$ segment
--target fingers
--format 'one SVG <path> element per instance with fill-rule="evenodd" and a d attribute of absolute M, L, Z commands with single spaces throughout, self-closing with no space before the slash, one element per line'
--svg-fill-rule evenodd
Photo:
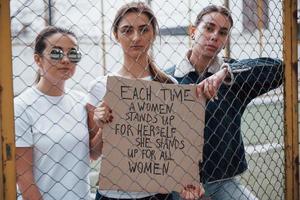
<path fill-rule="evenodd" d="M 181 198 L 185 199 L 186 200 L 193 200 L 198 199 L 204 196 L 204 189 L 202 185 L 201 184 L 199 185 L 187 184 L 189 185 L 184 186 L 184 188 L 180 194 Z"/>
<path fill-rule="evenodd" d="M 183 187 L 183 189 L 180 194 L 181 198 L 187 200 L 193 200 L 198 199 L 204 196 L 204 189 L 202 185 L 201 184 L 199 185 L 188 184 Z"/>
<path fill-rule="evenodd" d="M 215 88 L 213 83 L 213 79 L 208 78 L 207 82 L 208 82 L 207 90 L 204 90 L 204 93 L 211 98 L 215 97 L 215 96 L 217 93 L 217 88 Z"/>
<path fill-rule="evenodd" d="M 214 101 L 214 99 L 218 100 L 217 94 L 218 90 L 220 87 L 223 81 L 226 77 L 228 72 L 228 68 L 223 68 L 216 73 L 209 77 L 203 80 L 203 81 L 199 83 L 196 89 L 196 94 L 198 98 L 202 95 L 211 100 Z"/>
<path fill-rule="evenodd" d="M 213 102 L 213 99 L 214 97 L 217 98 L 216 96 L 217 92 L 217 88 L 214 87 L 213 79 L 209 77 L 210 78 L 205 79 L 200 83 L 197 85 L 196 92 L 196 94 L 198 98 L 202 95 L 208 99 L 211 99 Z"/>
<path fill-rule="evenodd" d="M 185 187 L 181 193 L 180 194 L 181 198 L 185 200 L 195 200 L 196 199 L 191 191 L 190 191 Z"/>
<path fill-rule="evenodd" d="M 212 83 L 209 79 L 205 79 L 204 85 L 205 83 L 203 93 L 206 98 L 209 99 L 213 98 L 213 96 L 210 91 L 212 90 Z"/>
<path fill-rule="evenodd" d="M 220 70 L 212 76 L 213 82 L 213 86 L 218 89 L 221 85 L 223 81 L 226 77 L 228 72 L 228 69 L 226 68 L 224 68 Z"/>
<path fill-rule="evenodd" d="M 199 197 L 197 198 L 200 198 L 204 196 L 205 195 L 205 191 L 203 186 L 202 185 L 202 184 L 195 186 L 195 189 Z"/>
<path fill-rule="evenodd" d="M 197 85 L 196 90 L 196 94 L 197 98 L 201 98 L 199 97 L 202 96 L 204 90 L 204 86 L 205 84 L 203 80 L 202 82 Z"/>
<path fill-rule="evenodd" d="M 112 110 L 105 102 L 103 102 L 96 108 L 95 108 L 94 112 L 94 116 L 93 118 L 96 124 L 102 129 L 104 124 L 112 122 L 113 119 Z"/>

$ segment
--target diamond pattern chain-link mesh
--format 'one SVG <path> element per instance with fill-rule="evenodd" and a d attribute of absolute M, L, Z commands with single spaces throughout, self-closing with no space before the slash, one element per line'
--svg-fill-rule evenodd
<path fill-rule="evenodd" d="M 274 79 L 280 76 L 279 72 L 270 70 L 266 72 L 269 62 L 265 60 L 260 62 L 262 70 L 258 72 L 248 70 L 247 66 L 256 66 L 259 61 L 255 60 L 241 64 L 232 63 L 232 69 L 240 88 L 233 99 L 227 101 L 227 108 L 216 108 L 216 113 L 210 113 L 209 123 L 216 123 L 218 128 L 214 130 L 206 127 L 212 135 L 208 137 L 210 142 L 217 143 L 217 146 L 228 145 L 226 152 L 231 152 L 232 158 L 227 158 L 224 152 L 219 152 L 207 143 L 209 156 L 205 157 L 207 163 L 214 163 L 215 169 L 203 172 L 208 181 L 225 168 L 225 173 L 239 174 L 237 166 L 242 163 L 232 163 L 235 157 L 240 156 L 238 149 L 230 149 L 229 143 L 234 143 L 237 147 L 244 145 L 249 169 L 236 178 L 258 199 L 283 199 L 284 191 L 283 112 L 282 87 L 266 92 L 264 85 L 276 85 L 279 80 Z M 46 25 L 50 24 L 72 30 L 78 37 L 78 44 L 83 57 L 77 66 L 75 74 L 66 82 L 66 86 L 72 90 L 87 94 L 89 84 L 99 76 L 118 71 L 122 67 L 123 61 L 123 52 L 113 35 L 111 28 L 112 22 L 118 8 L 128 1 L 114 0 L 89 1 L 73 0 L 58 1 L 52 0 L 45 1 L 11 0 L 11 19 L 13 63 L 13 75 L 15 97 L 33 87 L 36 74 L 38 68 L 34 61 L 33 50 L 35 37 Z M 87 126 L 84 106 L 85 100 L 75 93 L 71 95 L 71 103 L 63 98 L 49 98 L 37 90 L 32 93 L 27 99 L 22 99 L 28 106 L 14 109 L 23 111 L 16 116 L 16 122 L 27 128 L 24 132 L 25 136 L 41 145 L 28 153 L 34 157 L 27 157 L 28 151 L 22 152 L 24 157 L 29 158 L 43 168 L 37 168 L 33 164 L 33 169 L 37 184 L 43 185 L 42 192 L 60 194 L 55 198 L 65 199 L 69 198 L 82 199 L 89 195 L 92 199 L 96 192 L 101 161 L 89 161 L 89 152 Z M 224 5 L 228 4 L 233 18 L 234 24 L 230 34 L 230 41 L 228 46 L 221 51 L 221 55 L 240 60 L 261 57 L 282 58 L 282 0 L 229 1 L 163 0 L 148 0 L 149 4 L 158 20 L 160 32 L 151 49 L 151 55 L 156 63 L 161 69 L 165 70 L 179 63 L 184 57 L 193 42 L 187 34 L 188 26 L 194 22 L 199 11 L 204 7 L 210 4 Z M 241 116 L 240 124 L 231 124 L 230 128 L 226 125 L 240 116 L 230 116 L 231 111 L 236 109 Z M 47 186 L 42 184 L 41 176 L 49 176 L 51 180 Z M 227 136 L 213 135 L 215 130 L 230 134 L 231 140 Z M 266 79 L 264 83 L 251 85 L 252 79 Z M 237 141 L 235 136 L 239 131 L 243 134 L 241 140 Z M 239 96 L 244 96 L 249 102 L 240 102 Z M 92 194 L 81 193 L 86 187 Z M 74 173 L 75 169 L 82 170 L 82 174 Z M 246 107 L 234 107 L 238 104 L 248 105 Z M 75 184 L 64 180 L 78 180 Z M 244 76 L 245 71 L 254 74 Z M 260 95 L 252 100 L 250 96 Z M 35 124 L 30 127 L 28 120 Z M 35 145 L 24 140 L 29 146 Z M 26 175 L 26 168 L 23 174 L 17 174 L 21 176 Z M 73 135 L 74 131 L 81 134 Z M 27 164 L 30 160 L 23 159 Z M 219 99 L 230 94 L 224 94 Z M 214 158 L 221 158 L 217 162 Z M 55 197 L 46 196 L 50 199 Z M 236 130 L 229 132 L 232 128 Z"/>

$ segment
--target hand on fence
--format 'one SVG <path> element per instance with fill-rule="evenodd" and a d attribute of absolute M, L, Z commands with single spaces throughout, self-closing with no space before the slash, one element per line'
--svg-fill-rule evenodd
<path fill-rule="evenodd" d="M 113 118 L 112 113 L 112 109 L 103 101 L 95 108 L 94 113 L 93 119 L 99 128 L 103 128 L 104 124 L 112 122 Z"/>
<path fill-rule="evenodd" d="M 205 192 L 203 187 L 200 183 L 200 185 L 195 185 L 197 186 L 190 184 L 183 187 L 185 188 L 181 191 L 180 195 L 182 199 L 187 200 L 195 200 L 200 198 L 204 196 Z"/>
<path fill-rule="evenodd" d="M 217 95 L 218 90 L 226 76 L 227 76 L 228 70 L 227 68 L 223 68 L 216 73 L 200 82 L 197 86 L 196 90 L 196 94 L 198 98 L 199 97 L 202 95 L 208 99 L 208 100 L 212 99 L 213 102 L 213 100 L 218 98 Z"/>

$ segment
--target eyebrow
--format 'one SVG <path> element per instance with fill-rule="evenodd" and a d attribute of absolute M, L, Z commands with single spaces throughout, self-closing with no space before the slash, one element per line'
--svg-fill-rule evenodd
<path fill-rule="evenodd" d="M 133 28 L 133 26 L 131 25 L 123 25 L 125 26 L 121 26 L 120 29 Z M 147 27 L 150 25 L 148 24 L 143 24 L 139 26 L 138 27 L 138 28 L 142 28 Z"/>
<path fill-rule="evenodd" d="M 63 48 L 59 46 L 52 46 L 52 48 L 55 48 L 63 50 Z"/>
<path fill-rule="evenodd" d="M 205 22 L 206 27 L 207 25 L 211 26 L 216 27 L 216 24 L 211 22 Z M 228 31 L 229 29 L 225 27 L 221 27 L 220 30 L 224 30 Z"/>
<path fill-rule="evenodd" d="M 55 49 L 53 48 L 59 49 L 63 51 L 65 50 L 60 46 L 53 46 L 50 48 Z M 76 51 L 77 47 L 78 46 L 75 46 L 67 49 L 68 51 L 72 49 L 75 49 Z"/>

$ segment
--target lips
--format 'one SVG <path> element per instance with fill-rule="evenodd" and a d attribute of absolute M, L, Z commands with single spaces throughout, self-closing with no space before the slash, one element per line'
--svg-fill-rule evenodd
<path fill-rule="evenodd" d="M 219 48 L 213 45 L 208 45 L 210 44 L 206 45 L 206 49 L 215 51 Z"/>
<path fill-rule="evenodd" d="M 136 49 L 137 50 L 144 49 L 144 47 L 139 45 L 134 45 L 130 46 L 130 49 Z"/>
<path fill-rule="evenodd" d="M 58 70 L 66 73 L 72 70 L 69 68 L 59 68 Z"/>

